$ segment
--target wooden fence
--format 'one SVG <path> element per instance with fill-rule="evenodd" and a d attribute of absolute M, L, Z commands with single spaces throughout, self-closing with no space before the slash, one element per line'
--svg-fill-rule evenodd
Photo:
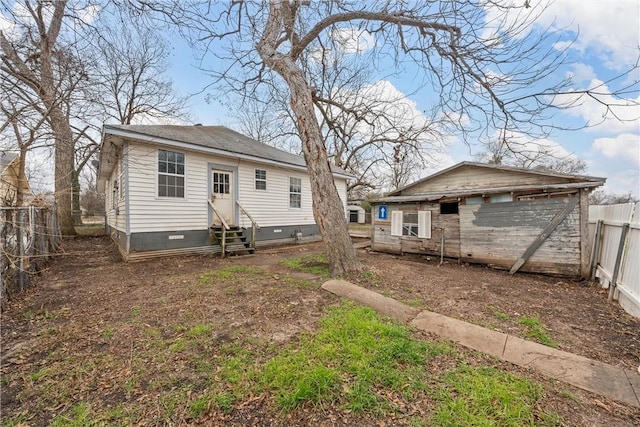
<path fill-rule="evenodd" d="M 621 306 L 629 313 L 640 318 L 640 202 L 614 205 L 600 206 L 589 206 L 589 220 L 590 236 L 593 236 L 592 255 L 592 277 L 597 278 L 602 287 L 609 289 L 609 299 L 618 300 Z"/>
<path fill-rule="evenodd" d="M 56 251 L 59 246 L 61 238 L 56 216 L 55 207 L 31 207 L 0 207 L 0 308 L 4 308 L 6 302 L 16 294 L 25 290 L 29 285 L 33 274 L 41 270 L 52 252 Z"/>

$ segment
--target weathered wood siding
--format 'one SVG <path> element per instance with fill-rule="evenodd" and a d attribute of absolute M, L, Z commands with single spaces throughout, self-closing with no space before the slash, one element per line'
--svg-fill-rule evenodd
<path fill-rule="evenodd" d="M 521 185 L 530 185 L 558 183 L 559 177 L 547 176 L 538 174 L 479 167 L 468 165 L 439 176 L 434 177 L 410 187 L 402 191 L 400 195 L 410 195 L 426 193 L 436 193 L 442 191 L 452 191 L 505 187 Z M 569 180 L 560 180 L 565 181 L 569 182 Z"/>
<path fill-rule="evenodd" d="M 237 177 L 239 201 L 260 226 L 310 225 L 315 223 L 313 215 L 310 182 L 305 171 L 221 157 L 217 157 L 194 151 L 177 150 L 185 153 L 185 198 L 157 197 L 157 150 L 161 147 L 130 141 L 127 155 L 128 179 L 127 186 L 130 228 L 129 233 L 164 231 L 199 230 L 208 228 L 209 208 L 207 202 L 209 195 L 210 165 L 214 164 L 237 168 Z M 111 226 L 124 231 L 124 199 L 121 203 L 120 215 L 115 216 L 115 210 L 109 210 L 110 204 L 112 178 L 116 176 L 118 168 L 114 168 L 114 174 L 107 184 L 107 220 Z M 302 179 L 302 208 L 289 208 L 289 177 L 297 177 Z M 267 171 L 267 190 L 254 190 L 255 168 Z M 346 216 L 346 203 L 347 195 L 345 179 L 336 179 L 335 183 L 342 201 L 343 209 Z M 240 225 L 249 227 L 251 223 L 247 217 L 240 213 Z"/>
<path fill-rule="evenodd" d="M 568 202 L 569 198 L 554 198 L 515 202 L 494 203 L 466 206 L 460 206 L 460 221 L 461 259 L 466 261 L 490 264 L 506 268 L 510 268 L 555 216 Z M 581 236 L 580 205 L 579 203 L 529 259 L 520 270 L 524 271 L 571 276 L 579 276 L 581 272 Z"/>
<path fill-rule="evenodd" d="M 372 250 L 396 253 L 418 253 L 436 255 L 441 254 L 441 238 L 444 231 L 444 256 L 451 257 L 458 257 L 460 253 L 460 238 L 459 215 L 455 214 L 440 215 L 440 203 L 418 203 L 414 204 L 388 204 L 388 220 L 384 221 L 377 219 L 377 206 L 375 206 L 372 215 L 373 219 L 372 236 Z M 411 236 L 391 236 L 391 212 L 398 210 L 410 212 L 431 211 L 431 239 L 423 239 Z"/>

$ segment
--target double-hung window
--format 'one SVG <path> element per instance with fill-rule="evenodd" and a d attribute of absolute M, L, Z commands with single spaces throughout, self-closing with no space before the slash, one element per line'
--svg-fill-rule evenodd
<path fill-rule="evenodd" d="M 301 178 L 290 177 L 289 198 L 289 204 L 291 208 L 301 208 L 301 202 L 302 182 Z"/>
<path fill-rule="evenodd" d="M 184 153 L 175 152 L 167 150 L 158 150 L 158 197 L 167 197 L 184 198 L 185 178 L 185 157 Z"/>
<path fill-rule="evenodd" d="M 405 211 L 395 210 L 391 212 L 391 236 L 404 236 L 431 239 L 431 211 Z"/>
<path fill-rule="evenodd" d="M 255 169 L 255 189 L 258 190 L 266 190 L 267 188 L 267 174 L 266 170 Z"/>

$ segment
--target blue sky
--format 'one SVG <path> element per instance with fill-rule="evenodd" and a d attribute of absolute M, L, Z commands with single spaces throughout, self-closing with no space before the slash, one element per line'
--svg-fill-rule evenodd
<path fill-rule="evenodd" d="M 640 35 L 640 3 L 636 0 L 611 0 L 606 2 L 595 0 L 558 0 L 549 6 L 537 22 L 542 27 L 565 28 L 566 40 L 577 39 L 570 50 L 571 59 L 568 68 L 563 70 L 564 78 L 570 73 L 577 88 L 583 89 L 590 85 L 609 80 L 634 64 L 639 55 Z M 553 133 L 544 143 L 563 155 L 573 154 L 587 162 L 587 175 L 607 177 L 606 190 L 615 193 L 633 193 L 637 198 L 640 194 L 640 106 L 625 109 L 621 114 L 634 120 L 622 123 L 611 119 L 595 127 L 578 131 Z M 212 81 L 195 67 L 196 61 L 186 44 L 175 40 L 172 75 L 176 88 L 183 93 L 193 94 L 199 92 Z M 192 97 L 191 102 L 193 120 L 198 123 L 236 126 L 223 105 L 227 99 L 215 99 L 205 102 L 206 92 Z M 554 123 L 575 125 L 587 121 L 593 123 L 602 121 L 603 108 L 595 103 L 587 102 L 570 112 L 558 113 L 554 118 Z M 452 144 L 441 157 L 438 165 L 432 169 L 423 171 L 423 176 L 463 160 L 473 160 L 473 155 L 480 147 L 466 145 L 452 135 Z M 426 109 L 429 105 L 429 94 L 422 92 L 415 93 L 410 79 L 390 80 L 396 90 L 407 93 L 418 109 Z M 629 95 L 630 100 L 640 101 L 640 95 L 637 91 Z M 628 78 L 640 81 L 640 70 Z"/>

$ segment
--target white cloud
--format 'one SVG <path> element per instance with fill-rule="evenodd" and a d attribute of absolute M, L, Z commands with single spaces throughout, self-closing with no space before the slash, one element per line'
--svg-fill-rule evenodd
<path fill-rule="evenodd" d="M 337 29 L 332 32 L 332 36 L 341 53 L 348 54 L 358 54 L 366 52 L 374 48 L 375 46 L 375 39 L 372 34 L 365 30 L 352 27 L 346 27 Z"/>
<path fill-rule="evenodd" d="M 603 131 L 610 134 L 623 133 L 640 133 L 640 97 L 624 99 L 617 99 L 611 95 L 608 87 L 602 80 L 594 79 L 583 89 L 589 88 L 597 96 L 598 100 L 590 96 L 577 93 L 574 95 L 570 94 L 556 97 L 556 105 L 565 103 L 572 104 L 571 108 L 565 110 L 564 112 L 575 117 L 580 117 L 590 126 L 589 131 Z"/>
<path fill-rule="evenodd" d="M 617 157 L 632 161 L 637 165 L 640 166 L 640 137 L 636 134 L 631 134 L 625 133 L 613 138 L 599 138 L 594 141 L 593 148 L 607 157 L 612 158 Z"/>
<path fill-rule="evenodd" d="M 572 70 L 567 73 L 567 78 L 569 78 L 575 82 L 589 82 L 596 79 L 597 75 L 591 66 L 587 64 L 577 63 L 572 65 Z"/>
<path fill-rule="evenodd" d="M 590 1 L 576 0 L 556 0 L 548 6 L 537 21 L 542 26 L 551 26 L 556 29 L 567 29 L 577 35 L 573 48 L 581 52 L 591 51 L 595 53 L 603 60 L 608 68 L 620 70 L 634 63 L 637 58 L 638 38 L 640 31 L 640 2 L 632 0 Z"/>

